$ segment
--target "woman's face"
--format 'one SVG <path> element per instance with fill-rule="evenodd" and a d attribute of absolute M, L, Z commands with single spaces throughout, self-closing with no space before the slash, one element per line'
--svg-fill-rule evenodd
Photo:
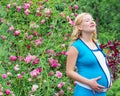
<path fill-rule="evenodd" d="M 95 32 L 96 30 L 96 24 L 93 19 L 91 15 L 88 14 L 84 16 L 82 21 L 80 25 L 80 30 L 82 30 L 84 32 Z"/>

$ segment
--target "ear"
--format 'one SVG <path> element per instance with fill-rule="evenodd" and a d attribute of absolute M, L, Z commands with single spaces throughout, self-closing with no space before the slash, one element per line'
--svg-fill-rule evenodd
<path fill-rule="evenodd" d="M 82 26 L 80 24 L 78 27 L 79 30 L 82 30 Z"/>

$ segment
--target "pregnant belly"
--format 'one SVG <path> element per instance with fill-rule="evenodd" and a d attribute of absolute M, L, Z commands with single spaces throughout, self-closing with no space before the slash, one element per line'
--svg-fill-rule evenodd
<path fill-rule="evenodd" d="M 107 89 L 108 85 L 108 81 L 105 75 L 104 77 L 102 76 L 97 82 L 101 85 L 106 87 Z"/>
<path fill-rule="evenodd" d="M 97 81 L 100 85 L 105 86 L 107 89 L 108 85 L 108 81 L 106 76 L 103 72 L 101 73 L 102 72 L 96 73 L 97 72 L 93 73 L 95 72 L 89 73 L 91 72 L 87 73 L 84 72 L 79 74 L 82 75 L 84 77 L 85 77 L 89 79 L 91 79 L 96 78 L 100 76 L 102 77 L 98 80 Z"/>

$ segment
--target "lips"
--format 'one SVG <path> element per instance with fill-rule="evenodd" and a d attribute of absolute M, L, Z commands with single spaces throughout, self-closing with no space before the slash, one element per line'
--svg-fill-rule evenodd
<path fill-rule="evenodd" d="M 90 27 L 95 27 L 95 24 L 91 24 L 93 25 L 90 25 Z"/>

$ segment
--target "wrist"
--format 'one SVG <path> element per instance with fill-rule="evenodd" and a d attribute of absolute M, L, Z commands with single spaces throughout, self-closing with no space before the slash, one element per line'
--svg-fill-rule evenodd
<path fill-rule="evenodd" d="M 87 79 L 86 85 L 87 84 L 89 86 L 91 86 L 91 80 Z"/>

